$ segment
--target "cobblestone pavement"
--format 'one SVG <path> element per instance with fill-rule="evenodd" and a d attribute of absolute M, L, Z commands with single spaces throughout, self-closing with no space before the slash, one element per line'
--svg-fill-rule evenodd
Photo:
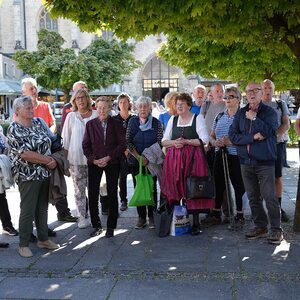
<path fill-rule="evenodd" d="M 80 229 L 73 223 L 65 223 L 57 221 L 55 207 L 49 207 L 49 226 L 57 232 L 57 236 L 53 240 L 61 245 L 60 249 L 52 251 L 37 248 L 35 244 L 30 245 L 34 256 L 26 260 L 18 255 L 18 238 L 0 235 L 0 240 L 11 243 L 9 249 L 0 249 L 0 299 L 151 299 L 285 299 L 299 299 L 300 289 L 300 235 L 292 232 L 292 221 L 283 225 L 286 239 L 278 246 L 268 245 L 266 240 L 248 241 L 244 239 L 244 231 L 251 226 L 249 208 L 247 208 L 247 221 L 244 230 L 231 231 L 226 224 L 202 229 L 201 235 L 194 237 L 190 236 L 158 238 L 153 229 L 134 230 L 134 225 L 137 219 L 134 207 L 121 212 L 114 238 L 106 239 L 103 234 L 93 238 L 88 237 L 92 228 Z M 283 207 L 292 218 L 294 213 L 298 176 L 298 149 L 288 149 L 288 158 L 291 168 L 284 170 L 284 184 Z M 7 193 L 13 221 L 17 228 L 19 211 L 19 196 L 16 189 L 11 189 Z M 72 190 L 72 183 L 68 178 L 69 200 L 72 211 L 76 213 Z M 132 194 L 132 182 L 129 181 L 129 194 Z M 104 225 L 107 219 L 101 216 Z"/>

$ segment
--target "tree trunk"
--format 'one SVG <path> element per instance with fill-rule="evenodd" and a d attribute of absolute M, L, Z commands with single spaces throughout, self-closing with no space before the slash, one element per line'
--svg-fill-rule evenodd
<path fill-rule="evenodd" d="M 67 88 L 62 88 L 64 95 L 64 103 L 66 104 L 70 101 L 70 97 L 71 99 L 69 92 L 70 94 L 70 90 Z"/>
<path fill-rule="evenodd" d="M 293 230 L 296 232 L 300 232 L 300 179 L 300 170 L 299 168 L 298 176 L 298 180 L 297 193 L 295 211 L 294 217 Z M 297 55 L 298 61 L 299 81 L 299 89 L 300 87 L 300 54 L 298 57 Z"/>

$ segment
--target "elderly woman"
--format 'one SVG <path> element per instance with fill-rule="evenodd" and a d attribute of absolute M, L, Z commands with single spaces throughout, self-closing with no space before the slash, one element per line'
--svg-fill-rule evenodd
<path fill-rule="evenodd" d="M 167 126 L 167 124 L 172 115 L 176 115 L 175 99 L 177 94 L 177 92 L 170 92 L 165 95 L 164 103 L 167 110 L 167 112 L 161 113 L 159 116 L 159 120 L 162 124 L 163 125 L 163 129 L 165 130 Z"/>
<path fill-rule="evenodd" d="M 242 202 L 242 196 L 244 195 L 245 191 L 241 173 L 241 169 L 236 147 L 233 146 L 228 136 L 229 129 L 239 108 L 241 98 L 241 94 L 238 89 L 234 87 L 226 88 L 224 98 L 226 105 L 226 110 L 217 115 L 214 121 L 212 131 L 210 135 L 212 144 L 215 148 L 214 174 L 216 189 L 216 205 L 210 216 L 203 220 L 204 223 L 217 224 L 221 224 L 221 208 L 223 201 L 224 192 L 226 188 L 225 183 L 225 176 L 229 176 L 234 189 L 236 205 L 235 225 L 244 225 L 244 220 Z M 227 157 L 229 174 L 224 174 L 224 169 L 222 155 L 222 151 Z"/>
<path fill-rule="evenodd" d="M 48 207 L 49 183 L 50 170 L 56 168 L 56 162 L 51 156 L 51 140 L 46 129 L 40 121 L 34 118 L 34 108 L 32 98 L 28 96 L 24 96 L 15 99 L 13 107 L 16 117 L 16 121 L 12 122 L 8 130 L 8 141 L 10 148 L 9 156 L 12 163 L 12 172 L 15 180 L 19 188 L 21 200 L 20 206 L 19 229 L 20 242 L 19 243 L 19 254 L 23 257 L 30 257 L 33 255 L 29 247 L 28 247 L 32 231 L 32 223 L 35 221 L 38 239 L 37 245 L 39 248 L 56 249 L 60 246 L 48 239 L 47 215 Z"/>
<path fill-rule="evenodd" d="M 90 236 L 96 236 L 102 234 L 102 227 L 99 215 L 98 201 L 99 197 L 99 188 L 102 175 L 105 172 L 107 184 L 108 206 L 107 230 L 105 236 L 109 238 L 114 236 L 114 230 L 117 226 L 118 210 L 118 196 L 117 192 L 118 186 L 118 180 L 120 168 L 120 159 L 125 150 L 125 138 L 124 129 L 121 123 L 109 116 L 112 107 L 112 103 L 108 97 L 102 96 L 96 99 L 96 106 L 98 117 L 90 121 L 86 124 L 86 128 L 82 144 L 83 152 L 87 159 L 88 165 L 88 188 L 89 206 L 92 225 L 94 229 Z"/>
<path fill-rule="evenodd" d="M 176 97 L 175 102 L 178 116 L 172 116 L 169 121 L 162 141 L 163 146 L 167 148 L 167 152 L 163 168 L 161 188 L 162 194 L 167 197 L 170 204 L 173 205 L 186 198 L 186 179 L 188 175 L 190 163 L 192 163 L 191 176 L 206 176 L 208 172 L 205 155 L 199 139 L 201 139 L 204 144 L 208 143 L 209 139 L 203 116 L 199 115 L 197 116 L 190 111 L 192 104 L 192 99 L 190 95 L 186 93 L 179 93 Z M 186 200 L 188 211 L 193 214 L 193 218 L 192 235 L 196 235 L 200 233 L 199 209 L 214 208 L 214 199 L 193 199 L 191 200 Z"/>
<path fill-rule="evenodd" d="M 126 134 L 126 139 L 127 147 L 131 154 L 132 170 L 132 174 L 134 178 L 134 187 L 136 184 L 135 177 L 139 172 L 139 157 L 142 155 L 143 167 L 143 173 L 149 161 L 142 154 L 145 149 L 146 149 L 157 143 L 161 148 L 161 141 L 163 134 L 163 129 L 161 124 L 158 119 L 157 119 L 151 115 L 151 109 L 152 103 L 150 97 L 141 96 L 135 103 L 137 109 L 138 115 L 130 119 Z M 135 228 L 140 229 L 144 228 L 147 224 L 146 219 L 148 208 L 149 228 L 154 228 L 153 212 L 154 208 L 153 206 L 138 206 L 137 210 L 139 218 Z M 155 203 L 157 203 L 157 190 L 156 183 L 157 179 L 154 175 L 154 187 L 153 194 Z"/>
<path fill-rule="evenodd" d="M 123 211 L 127 210 L 127 175 L 129 174 L 130 170 L 127 160 L 128 150 L 126 149 L 120 160 L 120 166 L 119 185 L 121 204 L 120 210 Z M 124 135 L 126 134 L 126 130 L 128 125 L 128 123 L 132 116 L 131 111 L 132 102 L 130 97 L 127 93 L 122 93 L 118 96 L 117 100 L 119 113 L 118 115 L 113 117 L 116 121 L 117 120 L 122 123 L 123 126 L 125 130 Z"/>
<path fill-rule="evenodd" d="M 79 215 L 78 228 L 87 228 L 90 224 L 88 219 L 87 210 L 88 205 L 86 195 L 88 173 L 87 160 L 83 153 L 82 144 L 86 123 L 91 120 L 97 117 L 98 113 L 94 110 L 92 110 L 92 102 L 86 89 L 78 89 L 73 95 L 71 99 L 72 111 L 67 115 L 62 132 L 62 136 L 64 143 L 64 148 L 67 153 L 67 157 L 70 164 L 70 171 L 73 182 L 75 194 L 75 201 Z"/>

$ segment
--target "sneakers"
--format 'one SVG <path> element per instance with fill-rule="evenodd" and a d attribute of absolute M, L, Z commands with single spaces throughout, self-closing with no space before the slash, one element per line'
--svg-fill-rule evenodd
<path fill-rule="evenodd" d="M 126 211 L 128 208 L 127 203 L 123 201 L 121 202 L 120 211 Z"/>
<path fill-rule="evenodd" d="M 285 211 L 282 209 L 281 210 L 281 221 L 284 222 L 289 222 L 289 218 Z"/>
<path fill-rule="evenodd" d="M 107 228 L 106 232 L 105 237 L 110 238 L 114 236 L 114 229 L 108 228 Z"/>
<path fill-rule="evenodd" d="M 44 249 L 54 250 L 59 248 L 61 246 L 57 244 L 50 240 L 45 240 L 47 241 L 39 241 L 37 242 L 37 246 L 40 248 L 46 248 Z"/>
<path fill-rule="evenodd" d="M 154 219 L 155 218 L 151 217 L 149 219 L 148 225 L 149 229 L 155 229 Z"/>
<path fill-rule="evenodd" d="M 9 227 L 4 227 L 2 231 L 3 234 L 7 234 L 11 236 L 18 236 L 18 231 L 12 226 L 7 226 Z"/>
<path fill-rule="evenodd" d="M 102 227 L 97 227 L 99 228 L 94 228 L 94 229 L 90 234 L 91 237 L 95 237 L 100 235 L 103 231 Z"/>
<path fill-rule="evenodd" d="M 268 243 L 272 244 L 279 245 L 283 239 L 283 233 L 280 231 L 274 231 L 276 232 L 271 232 L 267 238 L 268 242 Z"/>
<path fill-rule="evenodd" d="M 18 251 L 20 256 L 26 258 L 32 257 L 33 255 L 29 247 L 19 247 L 19 250 Z"/>
<path fill-rule="evenodd" d="M 84 229 L 90 226 L 90 222 L 89 219 L 81 216 L 78 223 L 78 228 L 83 229 Z"/>
<path fill-rule="evenodd" d="M 147 224 L 145 219 L 139 218 L 139 219 L 136 225 L 135 224 L 135 229 L 142 229 L 142 228 L 146 227 Z"/>
<path fill-rule="evenodd" d="M 74 216 L 73 216 L 70 214 L 57 214 L 58 221 L 69 222 L 77 222 L 77 220 L 78 218 Z"/>
<path fill-rule="evenodd" d="M 251 240 L 260 238 L 267 237 L 268 231 L 268 229 L 266 228 L 254 228 L 252 229 L 245 234 L 246 239 Z"/>

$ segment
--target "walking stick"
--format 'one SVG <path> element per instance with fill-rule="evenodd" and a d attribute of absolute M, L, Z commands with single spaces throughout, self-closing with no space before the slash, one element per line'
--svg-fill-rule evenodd
<path fill-rule="evenodd" d="M 222 154 L 222 158 L 224 175 L 225 183 L 226 194 L 228 209 L 230 224 L 228 228 L 231 230 L 234 230 L 235 228 L 235 221 L 233 216 L 232 215 L 230 204 L 232 202 L 231 199 L 231 193 L 229 183 L 229 171 L 228 162 L 226 146 L 221 148 Z"/>

